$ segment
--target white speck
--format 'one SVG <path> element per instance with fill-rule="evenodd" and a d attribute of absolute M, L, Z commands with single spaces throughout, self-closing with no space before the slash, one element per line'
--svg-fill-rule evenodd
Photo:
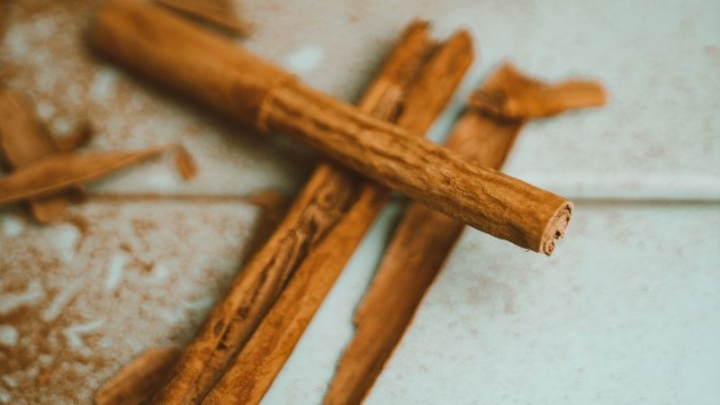
<path fill-rule="evenodd" d="M 4 375 L 6 376 L 2 376 L 2 380 L 8 387 L 12 388 L 16 388 L 18 384 L 17 379 L 9 375 Z"/>
<path fill-rule="evenodd" d="M 35 366 L 34 366 L 25 370 L 25 377 L 28 378 L 35 378 L 39 375 L 40 371 L 39 367 Z"/>
<path fill-rule="evenodd" d="M 22 30 L 16 28 L 10 31 L 6 36 L 6 43 L 8 44 L 11 55 L 11 59 L 17 59 L 22 57 L 29 53 L 29 48 L 27 38 L 25 34 Z"/>
<path fill-rule="evenodd" d="M 152 270 L 153 276 L 153 281 L 157 281 L 158 282 L 163 281 L 166 279 L 170 272 L 170 270 L 168 266 L 164 264 L 160 263 L 161 264 L 155 264 Z"/>
<path fill-rule="evenodd" d="M 7 214 L 0 217 L 0 221 L 2 225 L 2 229 L 5 236 L 10 236 L 10 237 L 19 235 L 22 231 L 24 227 L 22 222 L 16 216 Z"/>
<path fill-rule="evenodd" d="M 55 107 L 51 103 L 45 102 L 38 102 L 36 108 L 37 113 L 39 117 L 43 120 L 49 120 L 55 113 Z"/>
<path fill-rule="evenodd" d="M 24 293 L 16 294 L 0 294 L 0 315 L 5 315 L 25 305 L 36 303 L 44 297 L 44 292 L 40 283 L 38 280 L 32 280 Z"/>
<path fill-rule="evenodd" d="M 116 254 L 111 257 L 110 262 L 108 276 L 106 280 L 105 285 L 106 290 L 111 291 L 115 289 L 119 284 L 121 280 L 125 265 L 128 259 L 126 255 L 122 254 Z"/>
<path fill-rule="evenodd" d="M 42 319 L 46 322 L 51 322 L 55 320 L 80 289 L 83 283 L 79 280 L 76 280 L 75 282 L 60 292 L 53 300 L 50 304 L 41 314 Z"/>
<path fill-rule="evenodd" d="M 78 246 L 79 241 L 81 237 L 81 232 L 77 227 L 69 223 L 64 223 L 53 227 L 56 234 L 54 240 L 54 244 L 64 264 L 70 263 L 74 259 Z"/>
<path fill-rule="evenodd" d="M 11 348 L 17 345 L 19 337 L 18 331 L 13 326 L 7 325 L 0 325 L 0 346 L 5 346 L 3 347 Z"/>
<path fill-rule="evenodd" d="M 215 300 L 210 297 L 206 297 L 191 301 L 187 301 L 183 304 L 187 310 L 194 311 L 206 312 L 212 307 L 215 302 Z"/>
<path fill-rule="evenodd" d="M 83 324 L 71 326 L 64 329 L 63 333 L 69 345 L 73 348 L 80 351 L 87 349 L 84 344 L 82 339 L 82 335 L 92 332 L 102 327 L 105 323 L 105 319 L 97 319 L 97 320 Z"/>
<path fill-rule="evenodd" d="M 68 135 L 72 131 L 74 127 L 72 123 L 69 119 L 65 118 L 58 118 L 54 120 L 50 125 L 52 132 L 56 135 L 64 136 Z"/>
<path fill-rule="evenodd" d="M 44 366 L 47 366 L 53 363 L 54 358 L 52 355 L 46 354 L 42 354 L 38 356 L 39 365 L 40 364 Z"/>
<path fill-rule="evenodd" d="M 44 39 L 50 39 L 52 35 L 55 31 L 56 25 L 55 21 L 50 17 L 41 17 L 39 18 L 35 18 L 31 24 L 31 32 L 34 34 L 33 38 Z"/>
<path fill-rule="evenodd" d="M 316 46 L 304 46 L 291 54 L 287 59 L 286 65 L 292 72 L 299 74 L 311 72 L 319 66 L 324 56 L 324 53 L 322 49 Z"/>
<path fill-rule="evenodd" d="M 10 403 L 10 402 L 12 399 L 12 397 L 6 392 L 2 390 L 0 390 L 0 403 Z"/>
<path fill-rule="evenodd" d="M 97 72 L 91 85 L 90 94 L 93 101 L 103 101 L 113 96 L 115 84 L 119 75 L 119 71 L 110 68 L 106 68 L 98 72 Z"/>

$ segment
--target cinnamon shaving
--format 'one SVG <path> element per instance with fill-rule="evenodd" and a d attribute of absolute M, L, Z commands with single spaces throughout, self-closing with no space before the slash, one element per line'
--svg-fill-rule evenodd
<path fill-rule="evenodd" d="M 472 94 L 468 101 L 469 107 L 500 117 L 511 119 L 521 119 L 549 117 L 570 109 L 603 106 L 606 102 L 606 92 L 598 82 L 583 80 L 570 80 L 550 85 L 524 75 L 519 72 L 511 64 L 505 64 L 494 73 L 485 86 Z"/>
<path fill-rule="evenodd" d="M 94 130 L 91 124 L 87 121 L 84 121 L 67 136 L 59 137 L 55 137 L 54 141 L 60 151 L 66 152 L 70 152 L 80 148 L 86 145 L 91 141 L 94 134 Z"/>
<path fill-rule="evenodd" d="M 184 146 L 180 145 L 176 148 L 175 155 L 175 164 L 178 170 L 181 175 L 185 180 L 189 180 L 195 177 L 198 173 L 198 169 L 196 164 L 193 158 Z"/>
<path fill-rule="evenodd" d="M 168 147 L 155 147 L 138 151 L 128 152 L 121 151 L 90 154 L 76 154 L 60 153 L 52 155 L 23 167 L 6 176 L 0 178 L 0 205 L 9 204 L 28 199 L 46 196 L 89 181 L 95 180 L 118 170 L 154 157 L 166 151 Z"/>

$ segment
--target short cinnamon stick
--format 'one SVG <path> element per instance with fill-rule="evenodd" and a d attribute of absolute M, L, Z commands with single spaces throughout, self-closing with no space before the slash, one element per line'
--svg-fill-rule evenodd
<path fill-rule="evenodd" d="M 355 314 L 356 333 L 343 355 L 324 399 L 323 405 L 347 405 L 360 404 L 371 388 L 411 321 L 422 298 L 438 273 L 463 229 L 463 224 L 417 203 L 411 203 L 398 226 L 371 285 Z M 524 123 L 530 118 L 547 116 L 550 110 L 554 115 L 559 112 L 557 106 L 564 105 L 566 109 L 602 105 L 606 100 L 600 84 L 592 82 L 569 81 L 561 84 L 565 88 L 587 87 L 597 90 L 594 97 L 580 101 L 563 91 L 555 91 L 556 87 L 533 80 L 521 74 L 509 65 L 505 65 L 492 75 L 479 90 L 474 93 L 468 104 L 473 107 L 478 97 L 486 101 L 485 94 L 492 94 L 497 102 L 511 104 L 516 109 L 508 116 L 499 115 L 508 110 L 493 105 L 477 110 L 468 110 L 455 126 L 447 146 L 466 157 L 493 167 L 501 168 Z M 543 99 L 528 99 L 524 96 L 528 90 L 545 94 Z M 517 111 L 522 111 L 526 116 L 516 117 Z"/>
<path fill-rule="evenodd" d="M 563 198 L 488 168 L 471 164 L 443 148 L 413 136 L 400 128 L 383 122 L 353 107 L 301 84 L 295 77 L 246 51 L 223 38 L 204 31 L 152 5 L 130 0 L 110 0 L 102 8 L 91 32 L 92 42 L 99 50 L 141 72 L 187 92 L 252 126 L 287 133 L 324 153 L 332 160 L 487 233 L 532 250 L 551 253 L 543 249 L 562 233 L 570 217 L 571 203 Z"/>
<path fill-rule="evenodd" d="M 15 91 L 0 89 L 0 151 L 10 169 L 20 169 L 27 165 L 37 161 L 60 151 L 56 144 L 43 127 L 35 115 L 35 109 L 32 102 L 24 95 Z M 29 201 L 30 211 L 35 219 L 42 224 L 57 221 L 62 217 L 73 198 L 72 191 L 65 190 L 56 195 L 33 199 Z"/>
<path fill-rule="evenodd" d="M 0 205 L 10 204 L 28 199 L 46 196 L 89 181 L 97 179 L 120 169 L 154 157 L 166 151 L 167 147 L 157 147 L 139 151 L 125 152 L 109 152 L 90 154 L 77 154 L 59 153 L 51 155 L 0 178 Z"/>
<path fill-rule="evenodd" d="M 307 256 L 275 304 L 219 383 L 214 388 L 203 403 L 207 405 L 231 403 L 258 404 L 289 357 L 304 331 L 350 257 L 365 231 L 377 215 L 389 195 L 389 191 L 383 187 L 368 182 L 360 184 L 357 201 L 332 231 Z M 444 107 L 472 61 L 472 44 L 467 32 L 460 32 L 441 45 L 426 64 L 420 76 L 408 91 L 402 114 L 396 123 L 416 133 L 425 132 L 433 122 L 434 118 Z"/>
<path fill-rule="evenodd" d="M 201 402 L 246 342 L 290 278 L 322 241 L 328 239 L 347 216 L 350 209 L 357 205 L 360 191 L 359 178 L 353 173 L 329 163 L 323 163 L 318 166 L 307 183 L 270 239 L 242 270 L 225 299 L 215 307 L 193 341 L 185 350 L 168 384 L 155 397 L 154 404 L 196 404 Z M 433 46 L 427 38 L 427 26 L 423 23 L 415 23 L 408 29 L 361 103 L 361 108 L 369 112 L 377 106 L 379 113 L 394 115 L 402 102 L 407 81 L 414 76 Z M 370 219 L 366 225 L 358 224 L 356 228 L 345 232 L 348 236 L 346 249 L 353 250 L 353 234 L 362 235 L 369 225 Z M 337 255 L 338 260 L 343 260 L 343 253 Z"/>

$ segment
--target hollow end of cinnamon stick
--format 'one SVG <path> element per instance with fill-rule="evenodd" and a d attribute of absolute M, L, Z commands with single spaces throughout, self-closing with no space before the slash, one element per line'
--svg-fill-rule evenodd
<path fill-rule="evenodd" d="M 566 201 L 556 211 L 544 230 L 541 239 L 540 252 L 550 256 L 555 249 L 556 241 L 564 237 L 567 228 L 572 214 L 573 206 L 572 202 Z"/>

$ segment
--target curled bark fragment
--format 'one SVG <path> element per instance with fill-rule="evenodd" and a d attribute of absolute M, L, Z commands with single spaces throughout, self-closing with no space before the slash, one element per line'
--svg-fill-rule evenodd
<path fill-rule="evenodd" d="M 505 64 L 489 77 L 484 86 L 473 93 L 468 100 L 469 107 L 500 117 L 508 119 L 524 119 L 549 117 L 570 109 L 603 106 L 606 102 L 606 94 L 602 85 L 595 81 L 583 80 L 569 80 L 554 84 L 544 83 L 522 74 L 510 64 Z"/>

